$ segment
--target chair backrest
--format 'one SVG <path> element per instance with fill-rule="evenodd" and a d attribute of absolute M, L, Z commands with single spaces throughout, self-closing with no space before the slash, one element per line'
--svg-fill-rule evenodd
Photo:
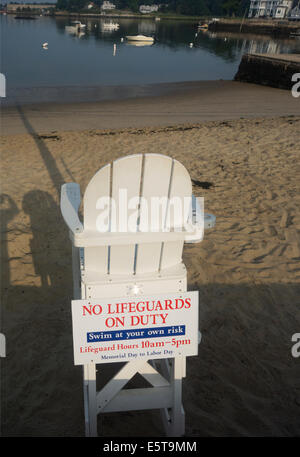
<path fill-rule="evenodd" d="M 118 227 L 124 228 L 124 220 L 129 223 L 132 231 L 144 231 L 147 226 L 158 228 L 158 232 L 166 224 L 180 229 L 187 219 L 189 210 L 184 202 L 191 198 L 192 192 L 192 184 L 189 174 L 183 165 L 176 160 L 160 154 L 140 154 L 127 156 L 103 167 L 94 176 L 87 187 L 84 196 L 84 229 L 94 231 L 98 229 L 99 217 L 103 220 L 105 211 L 110 229 L 115 222 Z M 139 274 L 159 271 L 177 265 L 182 259 L 183 240 L 175 241 L 146 243 L 92 248 L 85 248 L 85 265 L 87 269 L 112 274 Z M 182 212 L 174 211 L 174 207 L 170 203 L 178 200 L 182 201 Z M 161 204 L 160 211 L 150 211 L 153 201 L 158 202 L 158 198 Z M 111 197 L 109 215 L 103 197 Z M 133 204 L 126 209 L 123 198 Z"/>

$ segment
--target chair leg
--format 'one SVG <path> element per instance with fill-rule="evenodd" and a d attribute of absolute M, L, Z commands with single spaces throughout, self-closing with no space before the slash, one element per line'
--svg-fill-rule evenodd
<path fill-rule="evenodd" d="M 185 372 L 184 366 L 185 362 L 185 357 L 177 357 L 172 360 L 171 373 L 171 378 L 170 382 L 172 387 L 173 393 L 173 405 L 170 412 L 170 423 L 169 436 L 178 437 L 184 435 L 185 429 L 185 414 L 182 405 L 182 378 Z"/>
<path fill-rule="evenodd" d="M 80 252 L 79 248 L 72 246 L 72 264 L 73 284 L 73 295 L 74 299 L 80 299 L 81 297 L 81 286 L 80 265 Z"/>
<path fill-rule="evenodd" d="M 182 378 L 185 374 L 185 369 L 186 357 L 177 357 L 173 359 L 162 359 L 154 362 L 155 367 L 159 365 L 165 378 L 168 379 L 172 388 L 172 407 L 170 408 L 161 409 L 160 411 L 166 436 L 171 437 L 179 437 L 184 435 L 185 431 L 185 414 L 182 405 Z"/>
<path fill-rule="evenodd" d="M 97 437 L 97 413 L 96 390 L 96 367 L 94 363 L 84 365 L 84 400 L 85 422 L 85 433 L 87 437 Z"/>

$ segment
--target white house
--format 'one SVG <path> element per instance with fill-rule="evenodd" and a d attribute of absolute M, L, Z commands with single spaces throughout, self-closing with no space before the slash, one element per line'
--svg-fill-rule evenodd
<path fill-rule="evenodd" d="M 139 9 L 139 11 L 143 14 L 148 14 L 153 12 L 157 12 L 159 8 L 159 5 L 154 4 L 152 5 L 141 5 Z"/>
<path fill-rule="evenodd" d="M 250 4 L 248 16 L 249 18 L 270 17 L 278 18 L 283 18 L 287 17 L 292 8 L 293 0 L 250 0 Z"/>
<path fill-rule="evenodd" d="M 116 8 L 116 6 L 114 4 L 107 0 L 104 0 L 102 5 L 101 6 L 101 10 L 112 10 Z"/>
<path fill-rule="evenodd" d="M 298 6 L 297 6 L 290 11 L 289 18 L 292 20 L 300 20 L 300 4 L 299 2 Z"/>
<path fill-rule="evenodd" d="M 293 2 L 293 0 L 282 0 L 284 1 L 280 1 L 275 10 L 274 18 L 283 18 L 287 17 L 292 8 Z"/>

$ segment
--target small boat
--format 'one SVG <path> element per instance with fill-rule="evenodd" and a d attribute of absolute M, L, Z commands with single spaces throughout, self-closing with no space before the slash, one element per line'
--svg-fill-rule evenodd
<path fill-rule="evenodd" d="M 71 22 L 76 25 L 74 26 L 78 28 L 82 29 L 80 28 L 85 28 L 86 26 L 86 24 L 83 24 L 79 21 L 73 21 Z"/>
<path fill-rule="evenodd" d="M 48 46 L 48 42 L 46 42 L 42 44 L 43 49 L 44 48 L 47 48 Z"/>
<path fill-rule="evenodd" d="M 199 29 L 208 29 L 208 24 L 204 24 L 200 25 L 199 23 L 198 28 Z"/>
<path fill-rule="evenodd" d="M 126 36 L 126 39 L 129 41 L 135 41 L 150 42 L 154 43 L 154 38 L 149 36 L 139 35 L 135 35 L 137 36 Z"/>

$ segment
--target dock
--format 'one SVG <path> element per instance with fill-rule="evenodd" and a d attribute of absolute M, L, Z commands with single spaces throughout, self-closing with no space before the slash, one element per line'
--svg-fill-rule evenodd
<path fill-rule="evenodd" d="M 253 53 L 251 54 L 244 54 L 241 61 L 238 71 L 234 79 L 238 81 L 254 83 L 278 88 L 290 90 L 295 83 L 291 80 L 295 73 L 300 73 L 300 54 L 265 54 Z"/>
<path fill-rule="evenodd" d="M 288 37 L 298 35 L 299 31 L 300 25 L 297 21 L 293 22 L 285 19 L 284 20 L 252 19 L 227 19 L 224 18 L 217 20 L 209 22 L 209 30 L 213 32 L 218 32 L 249 33 L 260 35 L 271 35 L 274 37 Z"/>

